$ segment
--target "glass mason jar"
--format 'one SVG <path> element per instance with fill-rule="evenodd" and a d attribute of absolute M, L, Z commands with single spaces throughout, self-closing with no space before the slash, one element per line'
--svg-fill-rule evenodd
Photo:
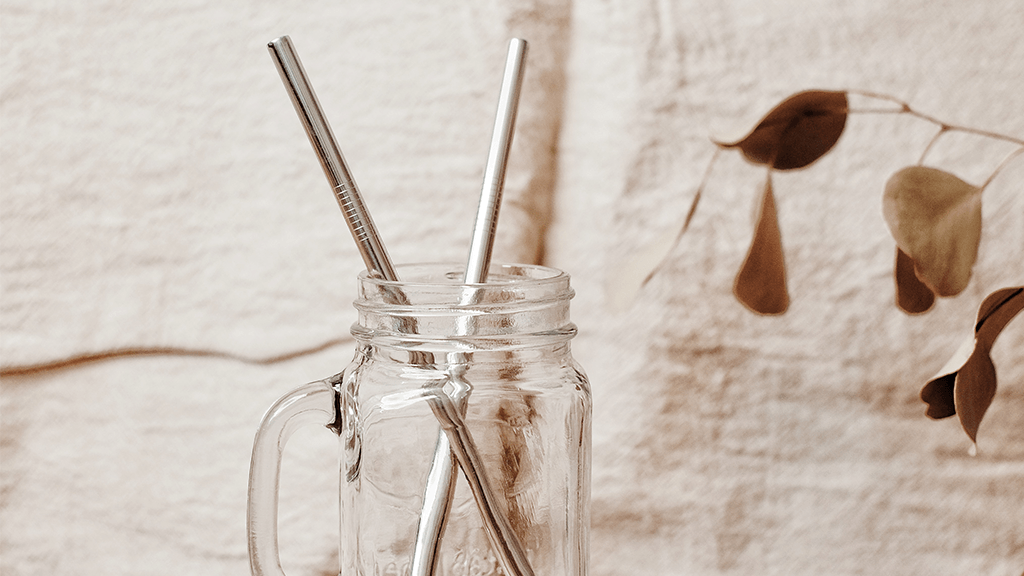
<path fill-rule="evenodd" d="M 340 552 L 342 576 L 485 576 L 581 576 L 588 573 L 591 395 L 587 378 L 570 354 L 570 341 L 577 331 L 569 319 L 569 301 L 573 294 L 567 274 L 551 268 L 520 265 L 492 266 L 486 284 L 461 284 L 462 270 L 456 265 L 426 264 L 397 267 L 401 283 L 359 275 L 358 321 L 351 329 L 357 343 L 354 360 L 337 376 L 300 387 L 278 401 L 266 414 L 256 437 L 250 474 L 248 527 L 250 558 L 253 575 L 282 575 L 277 550 L 277 487 L 281 455 L 288 437 L 299 424 L 314 422 L 325 425 L 340 435 Z"/>

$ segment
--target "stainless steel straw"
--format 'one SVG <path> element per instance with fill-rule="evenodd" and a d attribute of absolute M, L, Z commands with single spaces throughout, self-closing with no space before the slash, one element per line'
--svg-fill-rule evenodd
<path fill-rule="evenodd" d="M 464 281 L 467 284 L 486 282 L 493 246 L 505 176 L 513 135 L 524 72 L 528 43 L 520 39 L 512 39 L 509 45 L 493 131 L 486 164 L 483 183 Z M 442 430 L 437 439 L 432 465 L 429 473 L 411 569 L 411 576 L 433 576 L 437 567 L 438 551 L 454 495 L 457 473 L 453 461 L 455 457 L 446 431 Z M 471 388 L 469 384 L 462 381 L 461 369 L 456 368 L 452 374 L 456 392 L 453 396 L 453 406 L 465 410 L 465 397 Z M 521 559 L 518 566 L 506 567 L 506 572 L 515 575 L 527 575 L 533 573 L 521 548 L 513 554 Z M 468 289 L 463 304 L 471 304 L 474 292 Z"/>
<path fill-rule="evenodd" d="M 283 36 L 270 42 L 268 47 L 281 77 L 287 88 L 293 104 L 343 212 L 347 224 L 370 274 L 393 282 L 398 279 L 387 253 L 331 130 L 296 52 L 288 36 Z"/>
<path fill-rule="evenodd" d="M 464 281 L 468 283 L 482 283 L 486 281 L 495 235 L 508 158 L 510 153 L 524 72 L 528 45 L 525 40 L 514 38 L 509 44 L 494 126 L 488 154 L 481 194 Z"/>
<path fill-rule="evenodd" d="M 317 98 L 288 36 L 283 36 L 270 42 L 268 47 L 286 88 L 340 206 L 369 273 L 389 281 L 399 280 L 322 111 Z M 509 576 L 533 576 L 522 547 L 507 520 L 495 506 L 496 501 L 485 476 L 481 474 L 482 464 L 473 440 L 459 410 L 448 396 L 441 392 L 429 398 L 428 402 L 439 422 L 450 447 L 445 453 L 445 459 L 450 465 L 449 453 L 454 454 L 470 485 L 489 537 L 503 567 Z M 486 275 L 487 262 L 481 267 Z M 500 176 L 504 175 L 503 159 Z M 507 158 L 507 143 L 503 155 Z M 514 122 L 514 109 L 510 121 Z M 501 188 L 499 179 L 497 194 Z"/>

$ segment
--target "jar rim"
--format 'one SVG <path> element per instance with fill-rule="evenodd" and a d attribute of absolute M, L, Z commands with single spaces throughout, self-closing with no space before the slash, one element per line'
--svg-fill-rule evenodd
<path fill-rule="evenodd" d="M 449 341 L 495 337 L 540 341 L 552 336 L 571 338 L 575 331 L 569 319 L 569 302 L 575 294 L 569 283 L 569 275 L 558 269 L 538 265 L 496 264 L 491 266 L 487 283 L 462 284 L 463 268 L 459 263 L 405 264 L 396 268 L 398 276 L 409 281 L 389 281 L 361 272 L 358 297 L 353 303 L 359 314 L 357 325 L 353 327 L 353 335 L 366 335 L 376 341 L 382 341 L 385 334 L 416 342 Z"/>
<path fill-rule="evenodd" d="M 569 274 L 556 268 L 533 264 L 495 263 L 490 266 L 487 283 L 467 283 L 463 281 L 465 265 L 451 262 L 422 262 L 396 265 L 395 269 L 400 280 L 389 280 L 376 276 L 372 276 L 365 270 L 359 273 L 358 280 L 361 285 L 372 285 L 382 288 L 401 287 L 405 289 L 420 287 L 473 287 L 519 285 L 527 284 L 531 286 L 542 287 L 549 285 L 562 284 L 568 286 L 570 278 Z"/>

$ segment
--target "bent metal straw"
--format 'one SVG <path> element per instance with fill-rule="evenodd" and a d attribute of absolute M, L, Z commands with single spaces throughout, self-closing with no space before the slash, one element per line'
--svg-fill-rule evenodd
<path fill-rule="evenodd" d="M 511 146 L 524 72 L 528 43 L 515 37 L 509 44 L 481 193 L 464 280 L 465 284 L 486 283 L 495 235 L 507 163 Z M 438 437 L 432 464 L 428 477 L 411 568 L 411 576 L 434 576 L 440 542 L 454 495 L 457 470 L 453 464 L 453 455 L 446 431 L 442 430 Z M 453 364 L 454 403 L 464 414 L 466 399 L 472 386 L 463 381 L 461 372 L 465 365 L 459 357 Z M 462 304 L 473 304 L 473 290 L 467 290 Z M 524 574 L 531 573 L 527 561 L 523 556 Z"/>
<path fill-rule="evenodd" d="M 270 42 L 268 47 L 281 77 L 345 217 L 347 224 L 370 274 L 379 276 L 389 281 L 398 281 L 397 276 L 328 124 L 289 37 L 283 36 Z M 469 483 L 481 514 L 486 532 L 504 569 L 509 576 L 534 576 L 522 546 L 506 519 L 495 506 L 495 499 L 486 478 L 480 471 L 480 456 L 459 411 L 449 397 L 442 394 L 431 397 L 428 401 L 446 436 L 453 452 Z"/>

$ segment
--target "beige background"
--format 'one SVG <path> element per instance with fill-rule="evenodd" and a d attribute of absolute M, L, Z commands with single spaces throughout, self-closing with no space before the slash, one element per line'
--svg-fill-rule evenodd
<path fill-rule="evenodd" d="M 709 139 L 741 135 L 779 100 L 799 90 L 858 88 L 894 95 L 945 121 L 1024 137 L 1024 5 L 1015 0 L 862 2 L 557 0 L 318 2 L 152 2 L 3 0 L 0 15 L 0 313 L 4 369 L 125 348 L 172 348 L 262 359 L 347 336 L 359 256 L 265 50 L 266 40 L 291 34 L 395 262 L 465 259 L 507 41 L 521 35 L 532 46 L 499 234 L 498 260 L 541 262 L 568 270 L 574 277 L 575 354 L 590 373 L 595 396 L 592 573 L 596 575 L 755 574 L 1020 575 L 1024 563 L 1024 320 L 1011 323 L 993 351 L 1002 386 L 980 432 L 981 456 L 972 458 L 957 421 L 928 421 L 917 392 L 967 335 L 980 299 L 996 288 L 1024 283 L 1024 163 L 1018 158 L 985 191 L 982 252 L 969 290 L 924 316 L 908 317 L 893 307 L 893 243 L 880 216 L 881 190 L 890 173 L 917 160 L 935 127 L 895 115 L 853 115 L 836 150 L 808 169 L 774 178 L 793 305 L 783 318 L 756 317 L 731 298 L 731 282 L 749 243 L 751 210 L 764 174 L 730 153 L 717 164 L 691 229 L 650 284 L 623 309 L 613 281 L 649 243 L 678 229 L 713 149 Z M 348 341 L 314 354 L 266 366 L 231 358 L 164 355 L 117 359 L 2 380 L 0 571 L 5 574 L 245 574 L 245 489 L 251 438 L 265 408 L 295 385 L 339 372 L 352 352 Z M 282 555 L 289 574 L 328 574 L 336 564 L 335 442 L 326 431 L 302 430 L 288 450 L 282 488 Z M 976 138 L 949 136 L 927 160 L 980 184 L 1009 150 Z"/>

